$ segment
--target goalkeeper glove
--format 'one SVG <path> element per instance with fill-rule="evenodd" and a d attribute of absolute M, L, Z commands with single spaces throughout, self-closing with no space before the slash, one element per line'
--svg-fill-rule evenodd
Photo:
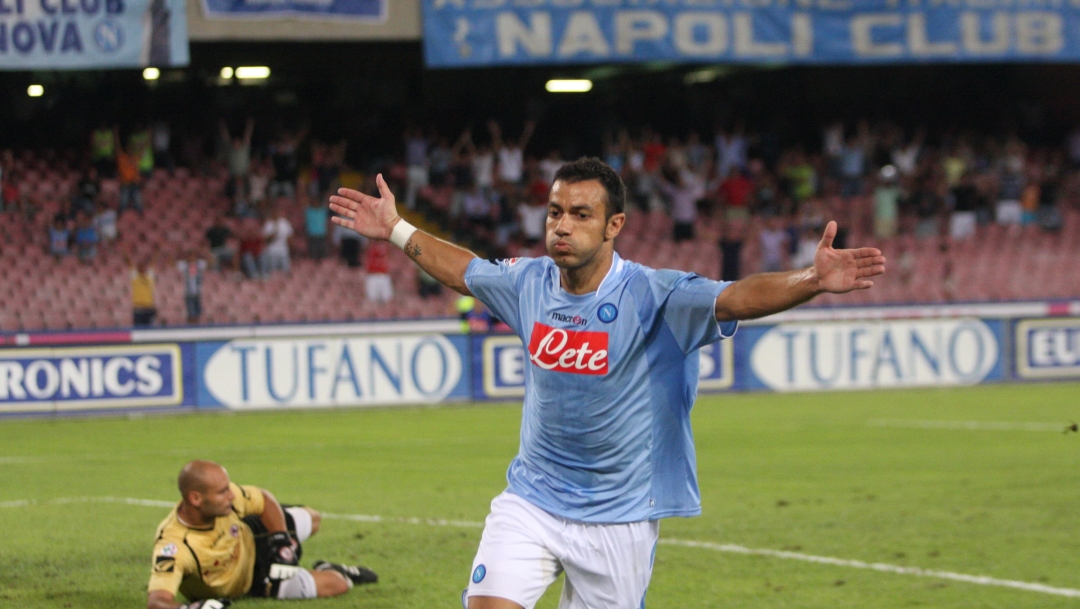
<path fill-rule="evenodd" d="M 293 541 L 290 535 L 287 531 L 282 531 L 271 534 L 268 539 L 270 548 L 272 563 L 278 564 L 293 565 L 299 564 L 296 554 Z"/>
<path fill-rule="evenodd" d="M 218 599 L 209 599 L 195 602 L 185 605 L 181 605 L 180 609 L 225 609 L 231 605 L 231 600 L 227 598 L 222 598 Z"/>

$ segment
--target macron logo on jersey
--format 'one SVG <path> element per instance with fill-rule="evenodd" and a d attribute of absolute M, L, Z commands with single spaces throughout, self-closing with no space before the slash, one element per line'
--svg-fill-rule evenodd
<path fill-rule="evenodd" d="M 535 321 L 529 343 L 530 360 L 541 369 L 575 374 L 606 375 L 608 371 L 608 332 L 577 331 L 554 328 Z"/>

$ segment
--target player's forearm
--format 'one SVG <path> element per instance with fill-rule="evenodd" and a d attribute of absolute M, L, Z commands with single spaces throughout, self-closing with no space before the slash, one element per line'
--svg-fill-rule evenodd
<path fill-rule="evenodd" d="M 786 310 L 808 301 L 822 292 L 815 271 L 813 267 L 794 271 L 755 274 L 733 283 L 724 290 L 717 299 L 715 310 L 717 322 L 760 318 Z"/>
<path fill-rule="evenodd" d="M 418 229 L 408 240 L 404 248 L 405 253 L 425 271 L 442 284 L 464 295 L 472 295 L 465 283 L 465 272 L 470 262 L 478 256 L 468 250 L 433 236 Z"/>
<path fill-rule="evenodd" d="M 260 515 L 260 519 L 270 533 L 286 531 L 287 527 L 283 509 L 272 493 L 263 489 L 264 506 L 263 511 Z"/>

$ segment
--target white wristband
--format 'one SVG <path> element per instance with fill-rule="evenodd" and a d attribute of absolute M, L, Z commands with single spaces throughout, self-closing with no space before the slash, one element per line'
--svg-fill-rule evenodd
<path fill-rule="evenodd" d="M 411 237 L 418 229 L 403 219 L 400 219 L 393 228 L 389 239 L 391 243 L 403 250 Z"/>

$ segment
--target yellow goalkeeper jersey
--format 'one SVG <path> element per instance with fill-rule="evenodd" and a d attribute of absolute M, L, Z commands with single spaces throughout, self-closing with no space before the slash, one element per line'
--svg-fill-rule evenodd
<path fill-rule="evenodd" d="M 247 594 L 252 584 L 255 559 L 255 545 L 252 530 L 240 519 L 249 515 L 260 515 L 264 508 L 264 497 L 259 487 L 229 483 L 234 494 L 233 509 L 229 515 L 218 517 L 211 527 L 201 528 L 190 527 L 181 522 L 177 515 L 178 504 L 158 527 L 153 553 L 152 571 L 147 591 L 164 590 L 176 595 L 178 591 L 190 600 L 226 597 L 234 598 Z"/>

